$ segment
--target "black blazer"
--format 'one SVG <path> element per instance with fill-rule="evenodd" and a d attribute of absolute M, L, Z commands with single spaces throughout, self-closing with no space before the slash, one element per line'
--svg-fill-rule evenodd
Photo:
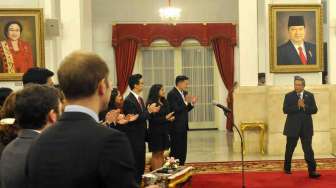
<path fill-rule="evenodd" d="M 167 116 L 170 112 L 170 110 L 169 105 L 167 101 L 164 101 L 162 106 L 161 104 L 160 107 L 160 111 L 156 113 L 154 113 L 150 115 L 149 124 L 149 131 L 155 133 L 168 133 L 169 124 L 172 123 L 166 119 L 166 114 Z"/>
<path fill-rule="evenodd" d="M 26 186 L 25 170 L 26 162 L 26 158 L 29 150 L 33 141 L 40 134 L 35 131 L 31 129 L 24 129 L 19 132 L 18 137 L 8 144 L 5 148 L 2 154 L 1 159 L 1 179 L 2 187 L 7 188 L 22 188 Z"/>
<path fill-rule="evenodd" d="M 150 115 L 144 103 L 143 105 L 145 109 L 142 109 L 135 96 L 131 93 L 125 98 L 124 102 L 123 111 L 125 115 L 130 114 L 139 114 L 139 116 L 137 120 L 132 122 L 130 122 L 126 125 L 124 125 L 120 126 L 120 129 L 128 135 L 131 143 L 133 147 L 135 146 L 144 147 L 147 130 L 147 121 L 150 117 Z"/>
<path fill-rule="evenodd" d="M 311 115 L 317 113 L 318 109 L 315 102 L 314 95 L 308 91 L 304 91 L 303 96 L 303 98 L 305 102 L 305 109 L 299 108 L 297 104 L 299 99 L 298 95 L 294 90 L 286 95 L 284 100 L 283 111 L 287 116 L 283 134 L 289 137 L 299 137 L 301 130 L 304 137 L 309 137 L 313 136 L 313 124 L 312 117 Z"/>
<path fill-rule="evenodd" d="M 138 187 L 135 181 L 135 164 L 129 142 L 124 134 L 116 130 L 103 127 L 90 116 L 84 113 L 78 112 L 64 112 L 57 123 L 43 132 L 32 146 L 27 159 L 26 173 L 28 178 L 30 188 L 113 188 L 117 187 L 124 188 L 133 188 Z"/>
<path fill-rule="evenodd" d="M 171 131 L 182 132 L 186 131 L 189 129 L 188 120 L 188 112 L 192 110 L 193 108 L 193 106 L 189 103 L 186 105 L 179 91 L 174 87 L 168 94 L 167 97 L 168 102 L 172 112 L 174 110 L 175 120 L 171 125 Z"/>
<path fill-rule="evenodd" d="M 302 63 L 300 57 L 291 41 L 288 41 L 288 42 L 278 47 L 277 54 L 277 64 L 280 65 L 302 65 Z M 306 53 L 307 60 L 307 64 L 316 64 L 316 45 L 312 43 L 306 42 L 304 42 L 304 45 Z"/>

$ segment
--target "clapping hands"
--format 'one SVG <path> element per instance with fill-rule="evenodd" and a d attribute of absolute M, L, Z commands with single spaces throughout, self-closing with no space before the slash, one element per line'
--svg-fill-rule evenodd
<path fill-rule="evenodd" d="M 187 95 L 186 97 L 185 95 L 185 100 L 189 103 L 193 104 L 192 105 L 196 104 L 197 100 L 197 97 L 195 96 Z"/>
<path fill-rule="evenodd" d="M 153 103 L 149 105 L 148 104 L 147 108 L 150 114 L 151 113 L 155 113 L 160 111 L 160 106 L 156 106 L 158 105 L 155 103 Z"/>
<path fill-rule="evenodd" d="M 107 113 L 105 117 L 105 121 L 107 124 L 108 125 L 112 123 L 116 123 L 120 125 L 124 125 L 130 122 L 132 122 L 138 119 L 139 115 L 137 114 L 129 114 L 125 116 L 124 114 L 121 114 L 119 109 L 115 109 L 117 110 L 112 110 Z"/>
<path fill-rule="evenodd" d="M 137 114 L 129 114 L 125 116 L 124 114 L 120 114 L 119 118 L 118 119 L 117 123 L 121 125 L 124 125 L 130 122 L 132 122 L 138 119 L 139 115 Z"/>
<path fill-rule="evenodd" d="M 305 106 L 304 99 L 300 99 L 299 98 L 298 103 L 299 108 L 305 108 Z"/>
<path fill-rule="evenodd" d="M 138 119 L 139 115 L 140 114 L 128 114 L 126 117 L 126 119 L 130 122 L 136 121 Z"/>
<path fill-rule="evenodd" d="M 120 110 L 118 109 L 114 110 L 112 110 L 107 113 L 105 117 L 105 121 L 107 124 L 111 124 L 112 123 L 117 122 L 118 118 L 120 114 Z"/>
<path fill-rule="evenodd" d="M 167 120 L 172 122 L 173 121 L 175 120 L 175 116 L 173 116 L 175 112 L 172 112 L 168 114 L 167 113 L 166 118 Z"/>

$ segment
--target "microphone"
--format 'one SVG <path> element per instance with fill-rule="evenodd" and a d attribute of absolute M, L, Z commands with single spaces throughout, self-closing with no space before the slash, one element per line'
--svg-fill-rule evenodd
<path fill-rule="evenodd" d="M 227 107 L 224 106 L 216 101 L 213 101 L 212 104 L 220 108 L 226 113 L 232 112 L 232 110 Z"/>

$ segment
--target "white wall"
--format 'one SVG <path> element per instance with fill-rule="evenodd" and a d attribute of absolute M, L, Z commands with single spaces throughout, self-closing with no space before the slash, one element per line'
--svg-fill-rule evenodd
<path fill-rule="evenodd" d="M 257 0 L 239 0 L 239 39 L 238 43 L 239 47 L 239 62 L 237 62 L 239 67 L 238 72 L 239 70 L 239 86 L 258 86 L 258 35 L 257 4 L 258 6 Z"/>
<path fill-rule="evenodd" d="M 328 8 L 327 12 L 328 18 L 328 25 L 327 29 L 328 37 L 328 73 L 329 83 L 332 84 L 336 84 L 336 73 L 335 75 L 336 69 L 336 56 L 335 52 L 336 44 L 336 13 L 335 9 L 336 5 L 336 1 L 334 0 L 328 0 L 328 4 L 327 2 Z"/>

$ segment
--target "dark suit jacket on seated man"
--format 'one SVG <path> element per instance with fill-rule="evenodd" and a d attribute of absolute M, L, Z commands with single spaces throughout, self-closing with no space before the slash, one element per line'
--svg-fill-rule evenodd
<path fill-rule="evenodd" d="M 311 65 L 316 64 L 316 45 L 310 42 L 304 41 L 305 35 L 305 25 L 303 16 L 290 16 L 288 22 L 288 31 L 289 41 L 279 46 L 277 50 L 277 65 Z"/>
<path fill-rule="evenodd" d="M 60 87 L 64 93 L 68 104 L 59 120 L 54 126 L 43 132 L 37 140 L 32 146 L 27 159 L 27 175 L 29 188 L 134 188 L 139 187 L 135 180 L 134 160 L 128 139 L 124 134 L 114 129 L 111 129 L 101 126 L 98 121 L 98 112 L 106 109 L 109 101 L 112 87 L 107 79 L 109 71 L 107 65 L 101 58 L 94 54 L 86 52 L 74 52 L 64 59 L 58 71 L 58 76 Z"/>
<path fill-rule="evenodd" d="M 285 173 L 291 174 L 291 162 L 293 153 L 297 144 L 299 138 L 300 138 L 305 159 L 308 165 L 309 177 L 313 178 L 317 178 L 321 175 L 316 172 L 316 163 L 314 157 L 314 153 L 312 147 L 313 127 L 312 114 L 316 114 L 318 110 L 315 102 L 314 95 L 309 92 L 304 90 L 305 82 L 303 78 L 299 77 L 295 77 L 294 86 L 295 84 L 295 90 L 291 92 L 286 94 L 284 101 L 283 110 L 287 117 L 285 125 L 283 134 L 287 136 L 287 140 L 286 147 L 284 169 Z"/>
<path fill-rule="evenodd" d="M 27 185 L 25 174 L 26 158 L 29 150 L 35 138 L 37 138 L 40 133 L 54 123 L 55 123 L 60 112 L 60 101 L 57 89 L 47 86 L 31 85 L 16 93 L 16 103 L 15 107 L 16 121 L 21 130 L 20 131 L 17 138 L 8 144 L 4 150 L 1 157 L 1 182 L 3 188 L 21 188 Z"/>

